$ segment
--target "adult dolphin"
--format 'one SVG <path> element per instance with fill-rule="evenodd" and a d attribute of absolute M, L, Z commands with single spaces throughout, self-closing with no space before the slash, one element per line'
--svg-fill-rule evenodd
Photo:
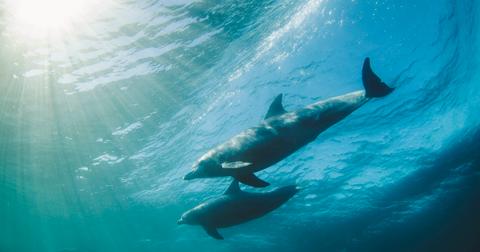
<path fill-rule="evenodd" d="M 235 136 L 226 142 L 210 150 L 194 163 L 193 170 L 184 177 L 185 180 L 200 178 L 231 176 L 243 183 L 256 187 L 264 187 L 270 184 L 254 176 L 255 172 L 262 170 L 278 162 L 313 140 L 321 133 L 350 114 L 371 99 L 377 97 L 383 97 L 392 92 L 393 88 L 388 86 L 372 71 L 369 58 L 365 58 L 362 70 L 362 80 L 365 90 L 354 92 L 320 101 L 293 112 L 286 112 L 282 105 L 282 94 L 278 95 L 272 103 L 263 121 L 259 126 L 248 129 Z"/>
<path fill-rule="evenodd" d="M 209 235 L 216 239 L 223 239 L 216 228 L 224 228 L 240 224 L 260 217 L 274 210 L 282 205 L 297 193 L 299 189 L 294 185 L 282 187 L 267 193 L 252 193 L 243 191 L 240 189 L 238 181 L 235 178 L 228 188 L 222 196 L 205 202 L 184 213 L 178 221 L 178 224 L 201 225 Z"/>

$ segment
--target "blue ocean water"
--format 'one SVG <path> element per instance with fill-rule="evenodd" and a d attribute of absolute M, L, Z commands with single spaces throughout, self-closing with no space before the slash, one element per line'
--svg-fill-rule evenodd
<path fill-rule="evenodd" d="M 8 0 L 0 5 L 0 251 L 439 251 L 480 251 L 480 132 L 479 41 L 479 3 L 474 0 L 387 0 L 379 1 L 287 0 L 271 1 L 119 0 L 93 3 L 88 15 L 61 28 L 42 33 L 39 28 L 18 25 Z M 293 110 L 322 99 L 361 89 L 360 69 L 365 56 L 371 56 L 373 67 L 382 79 L 397 89 L 390 96 L 370 102 L 321 135 L 313 142 L 277 164 L 257 174 L 273 184 L 267 189 L 242 188 L 249 191 L 264 191 L 288 184 L 297 184 L 303 189 L 282 207 L 262 218 L 237 226 L 220 230 L 226 240 L 213 240 L 200 227 L 178 226 L 176 221 L 183 212 L 208 199 L 220 195 L 230 183 L 229 179 L 182 180 L 194 161 L 208 150 L 244 129 L 259 124 L 276 94 L 283 93 L 286 110 Z"/>

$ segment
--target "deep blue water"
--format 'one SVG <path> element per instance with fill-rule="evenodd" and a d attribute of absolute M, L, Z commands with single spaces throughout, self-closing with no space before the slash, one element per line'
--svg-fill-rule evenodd
<path fill-rule="evenodd" d="M 118 0 L 91 7 L 89 16 L 75 21 L 66 30 L 36 33 L 36 28 L 17 26 L 8 2 L 0 2 L 0 251 L 364 251 L 480 251 L 480 146 L 479 3 L 474 0 L 335 1 L 331 0 L 280 1 L 193 1 Z M 322 134 L 313 142 L 282 161 L 257 175 L 273 184 L 264 190 L 243 187 L 249 191 L 260 191 L 295 183 L 303 189 L 282 207 L 264 217 L 242 225 L 220 230 L 227 240 L 215 241 L 199 227 L 177 225 L 176 221 L 183 212 L 208 199 L 220 195 L 229 184 L 229 179 L 182 180 L 194 161 L 211 148 L 261 121 L 273 97 L 283 92 L 285 109 L 293 110 L 322 99 L 361 89 L 360 66 L 365 56 L 371 56 L 373 67 L 383 80 L 397 88 L 390 96 L 370 102 Z"/>

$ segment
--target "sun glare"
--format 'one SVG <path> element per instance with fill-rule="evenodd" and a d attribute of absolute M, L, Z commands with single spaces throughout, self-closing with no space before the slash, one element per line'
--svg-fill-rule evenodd
<path fill-rule="evenodd" d="M 10 0 L 10 8 L 11 24 L 17 32 L 31 34 L 40 34 L 48 32 L 57 32 L 72 29 L 73 24 L 77 22 L 84 21 L 85 17 L 89 10 L 95 2 L 91 0 Z"/>

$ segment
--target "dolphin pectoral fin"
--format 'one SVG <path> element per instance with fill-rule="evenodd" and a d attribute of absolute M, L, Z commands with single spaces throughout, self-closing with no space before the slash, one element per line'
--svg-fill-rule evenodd
<path fill-rule="evenodd" d="M 215 239 L 220 240 L 224 240 L 224 238 L 220 235 L 218 231 L 215 227 L 207 226 L 203 226 L 204 229 L 207 233 L 209 235 Z"/>
<path fill-rule="evenodd" d="M 271 104 L 267 113 L 264 119 L 267 119 L 271 117 L 280 115 L 286 113 L 286 111 L 283 106 L 282 103 L 282 99 L 283 95 L 281 94 L 279 94 L 274 100 Z"/>
<path fill-rule="evenodd" d="M 239 175 L 235 176 L 236 179 L 242 183 L 245 184 L 255 187 L 265 187 L 270 185 L 271 184 L 267 182 L 262 180 L 256 176 L 252 173 L 251 174 L 241 175 Z"/>
<path fill-rule="evenodd" d="M 222 168 L 227 169 L 234 169 L 246 167 L 252 165 L 252 163 L 240 161 L 235 161 L 237 162 L 225 162 L 221 164 Z"/>
<path fill-rule="evenodd" d="M 392 88 L 387 85 L 375 74 L 371 68 L 370 61 L 369 57 L 365 58 L 362 70 L 362 81 L 365 89 L 366 95 L 366 97 L 382 97 L 387 95 L 392 92 L 394 88 Z"/>

